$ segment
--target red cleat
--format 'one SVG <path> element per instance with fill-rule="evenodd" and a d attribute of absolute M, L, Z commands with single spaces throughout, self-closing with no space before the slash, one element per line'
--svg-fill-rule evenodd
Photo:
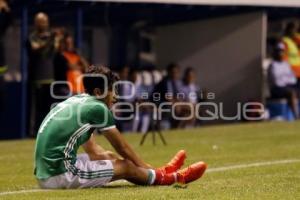
<path fill-rule="evenodd" d="M 155 180 L 154 185 L 171 185 L 175 183 L 176 179 L 176 174 L 174 173 L 166 174 L 164 170 L 156 169 L 158 170 L 155 170 L 156 175 L 156 179 Z"/>
<path fill-rule="evenodd" d="M 166 174 L 175 172 L 182 167 L 186 158 L 186 151 L 184 150 L 180 150 L 173 158 L 169 163 L 164 166 L 159 168 L 160 169 L 165 171 Z"/>
<path fill-rule="evenodd" d="M 177 182 L 184 184 L 186 184 L 196 180 L 200 178 L 204 173 L 207 167 L 207 164 L 203 162 L 197 162 L 184 169 L 178 171 L 177 174 Z"/>

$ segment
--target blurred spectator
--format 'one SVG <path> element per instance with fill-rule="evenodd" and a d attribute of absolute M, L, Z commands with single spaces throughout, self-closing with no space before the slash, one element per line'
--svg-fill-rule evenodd
<path fill-rule="evenodd" d="M 183 112 L 185 116 L 189 116 L 192 114 L 194 114 L 192 119 L 190 120 L 182 120 L 180 124 L 180 127 L 183 127 L 194 126 L 196 121 L 195 110 L 195 105 L 196 105 L 198 101 L 198 97 L 197 95 L 199 91 L 199 89 L 197 85 L 196 84 L 196 74 L 195 70 L 191 67 L 188 67 L 185 71 L 183 76 L 182 85 L 182 91 L 184 94 L 184 101 L 190 103 L 190 106 L 183 106 L 182 110 L 182 114 Z"/>
<path fill-rule="evenodd" d="M 287 24 L 284 34 L 283 40 L 285 47 L 285 56 L 287 60 L 295 74 L 298 79 L 300 79 L 300 56 L 298 47 L 296 42 L 295 42 L 297 35 L 296 36 L 297 30 L 297 24 L 293 22 L 291 22 Z"/>
<path fill-rule="evenodd" d="M 52 31 L 55 35 L 54 42 L 55 49 L 59 49 L 61 44 L 62 44 L 63 39 L 64 39 L 66 34 L 66 30 L 65 27 L 56 27 L 52 29 Z"/>
<path fill-rule="evenodd" d="M 291 108 L 294 115 L 296 119 L 299 118 L 298 99 L 297 95 L 298 91 L 296 86 L 297 80 L 293 72 L 289 63 L 285 61 L 284 60 L 284 46 L 283 44 L 279 44 L 274 50 L 273 55 L 273 60 L 269 68 L 269 77 L 271 96 L 273 98 L 283 98 L 287 99 L 288 103 Z"/>
<path fill-rule="evenodd" d="M 4 83 L 2 75 L 7 71 L 7 65 L 6 63 L 4 53 L 5 55 L 4 44 L 4 37 L 6 30 L 8 27 L 11 21 L 11 17 L 10 8 L 7 1 L 5 0 L 0 0 L 0 106 L 2 106 L 2 102 L 4 97 L 3 86 L 4 88 Z"/>
<path fill-rule="evenodd" d="M 119 73 L 120 81 L 129 81 L 129 76 L 130 68 L 128 66 L 124 66 L 124 67 L 120 69 Z M 129 84 L 120 84 L 119 87 L 119 95 L 122 96 L 126 96 L 130 95 L 130 91 L 131 89 Z"/>
<path fill-rule="evenodd" d="M 47 14 L 43 13 L 39 13 L 35 15 L 34 22 L 34 29 L 29 36 L 27 45 L 28 51 L 29 63 L 28 67 L 29 73 L 28 77 L 29 83 L 30 93 L 29 97 L 30 109 L 30 120 L 29 131 L 31 135 L 36 134 L 38 127 L 49 110 L 52 102 L 52 99 L 50 93 L 50 86 L 54 79 L 54 72 L 53 59 L 55 51 L 56 45 L 55 40 L 55 33 L 50 30 L 49 24 L 49 20 Z"/>
<path fill-rule="evenodd" d="M 71 35 L 67 35 L 63 40 L 64 42 L 64 49 L 62 52 L 62 54 L 66 61 L 67 67 L 67 72 L 66 76 L 67 80 L 71 86 L 71 92 L 74 94 L 84 93 L 84 89 L 82 80 L 82 76 L 88 66 L 88 62 L 76 51 L 73 38 Z"/>
<path fill-rule="evenodd" d="M 154 102 L 158 104 L 164 103 L 165 102 L 169 102 L 173 104 L 182 101 L 182 100 L 178 98 L 178 93 L 181 92 L 182 84 L 181 80 L 180 79 L 180 72 L 179 67 L 176 63 L 172 63 L 167 66 L 167 76 L 162 79 L 154 88 L 152 96 Z M 163 113 L 166 115 L 162 117 L 169 121 L 171 128 L 177 128 L 179 124 L 177 119 L 176 121 L 172 116 L 171 113 Z M 175 108 L 175 112 L 176 116 L 181 116 L 181 106 L 176 106 Z M 159 100 L 157 102 L 157 100 L 153 98 L 155 96 L 159 96 Z M 168 107 L 171 110 L 172 105 Z"/>
<path fill-rule="evenodd" d="M 140 132 L 145 133 L 148 131 L 150 124 L 151 117 L 153 112 L 151 107 L 147 105 L 143 104 L 143 107 L 142 104 L 149 101 L 149 97 L 151 89 L 152 86 L 149 86 L 145 84 L 145 78 L 140 78 L 142 79 L 138 80 L 138 73 L 135 69 L 130 72 L 130 80 L 134 83 L 135 87 L 134 100 L 135 98 L 135 105 L 139 106 L 139 110 L 135 112 L 135 117 L 133 121 L 132 130 L 134 132 Z"/>
<path fill-rule="evenodd" d="M 65 43 L 64 39 L 65 31 L 63 28 L 59 29 L 57 27 L 56 32 L 59 36 L 59 40 L 55 41 L 58 43 L 57 46 L 58 48 L 54 56 L 54 77 L 55 81 L 67 81 L 67 77 L 68 65 L 67 61 L 64 56 L 63 53 L 65 50 Z M 55 94 L 61 96 L 67 96 L 71 91 L 70 92 L 70 88 L 68 85 L 60 84 L 62 85 L 57 85 L 55 88 Z"/>
<path fill-rule="evenodd" d="M 128 85 L 127 93 L 128 97 L 126 100 L 128 102 L 135 103 L 137 101 L 138 97 L 138 91 L 141 84 L 138 80 L 138 71 L 134 69 L 130 69 L 129 74 L 128 81 L 133 84 L 132 85 Z"/>
<path fill-rule="evenodd" d="M 185 95 L 184 94 L 184 99 L 187 103 L 188 102 L 195 104 L 198 102 L 198 97 L 197 95 L 199 91 L 198 85 L 197 87 L 196 82 L 196 73 L 193 67 L 188 67 L 184 72 L 182 83 L 182 91 Z"/>
<path fill-rule="evenodd" d="M 120 81 L 125 81 L 118 84 L 118 95 L 122 98 L 118 99 L 119 102 L 124 103 L 117 108 L 119 109 L 130 109 L 130 106 L 127 104 L 132 104 L 133 99 L 132 98 L 128 98 L 131 94 L 132 89 L 130 84 L 128 83 L 130 82 L 129 79 L 130 68 L 127 66 L 125 66 L 121 68 L 118 73 L 120 78 Z M 122 132 L 127 132 L 132 130 L 131 124 L 131 120 L 128 119 L 132 113 L 126 112 L 122 112 L 120 113 L 116 113 L 116 115 L 123 119 L 121 120 L 116 120 L 117 126 Z"/>

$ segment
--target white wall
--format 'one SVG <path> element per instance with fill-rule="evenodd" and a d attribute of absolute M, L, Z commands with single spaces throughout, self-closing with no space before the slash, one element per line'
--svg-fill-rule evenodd
<path fill-rule="evenodd" d="M 182 67 L 193 66 L 197 71 L 198 81 L 199 85 L 216 94 L 216 102 L 223 102 L 225 106 L 225 114 L 229 116 L 236 114 L 236 106 L 237 102 L 244 102 L 250 100 L 262 100 L 262 59 L 265 50 L 264 48 L 265 38 L 264 29 L 266 19 L 262 13 L 255 13 L 253 14 L 246 14 L 205 20 L 160 27 L 157 30 L 156 49 L 158 60 L 158 66 L 163 67 L 172 61 L 179 63 Z"/>
<path fill-rule="evenodd" d="M 106 66 L 108 65 L 109 51 L 109 37 L 105 28 L 95 28 L 93 29 L 92 40 L 93 44 L 92 45 L 92 63 L 95 64 L 101 64 Z"/>
<path fill-rule="evenodd" d="M 5 58 L 8 66 L 9 66 L 9 71 L 11 72 L 15 72 L 20 70 L 20 44 L 21 46 L 20 37 L 20 27 L 16 26 L 10 26 L 7 30 L 4 41 Z"/>

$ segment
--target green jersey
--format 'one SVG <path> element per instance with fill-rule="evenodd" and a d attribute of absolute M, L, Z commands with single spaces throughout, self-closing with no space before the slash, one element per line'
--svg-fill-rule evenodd
<path fill-rule="evenodd" d="M 75 167 L 76 157 L 78 148 L 88 140 L 95 129 L 100 132 L 115 127 L 112 113 L 104 103 L 96 99 L 96 97 L 85 94 L 81 94 L 70 98 L 56 105 L 44 119 L 39 129 L 36 142 L 35 155 L 35 168 L 34 173 L 38 179 L 44 179 L 70 171 L 74 174 L 83 173 L 82 176 L 88 176 L 86 172 L 82 172 Z"/>

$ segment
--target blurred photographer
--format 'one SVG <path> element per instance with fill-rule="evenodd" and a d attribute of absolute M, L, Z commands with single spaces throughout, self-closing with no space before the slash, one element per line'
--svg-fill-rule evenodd
<path fill-rule="evenodd" d="M 49 18 L 47 14 L 40 12 L 35 15 L 34 22 L 34 30 L 30 34 L 27 43 L 29 62 L 28 68 L 29 72 L 28 77 L 29 88 L 29 92 L 30 116 L 30 120 L 29 129 L 30 135 L 35 135 L 37 131 L 37 125 L 41 123 L 42 120 L 46 115 L 50 109 L 51 104 L 52 100 L 50 93 L 50 86 L 54 79 L 54 67 L 53 60 L 55 52 L 57 48 L 56 35 L 50 28 L 49 23 Z"/>

